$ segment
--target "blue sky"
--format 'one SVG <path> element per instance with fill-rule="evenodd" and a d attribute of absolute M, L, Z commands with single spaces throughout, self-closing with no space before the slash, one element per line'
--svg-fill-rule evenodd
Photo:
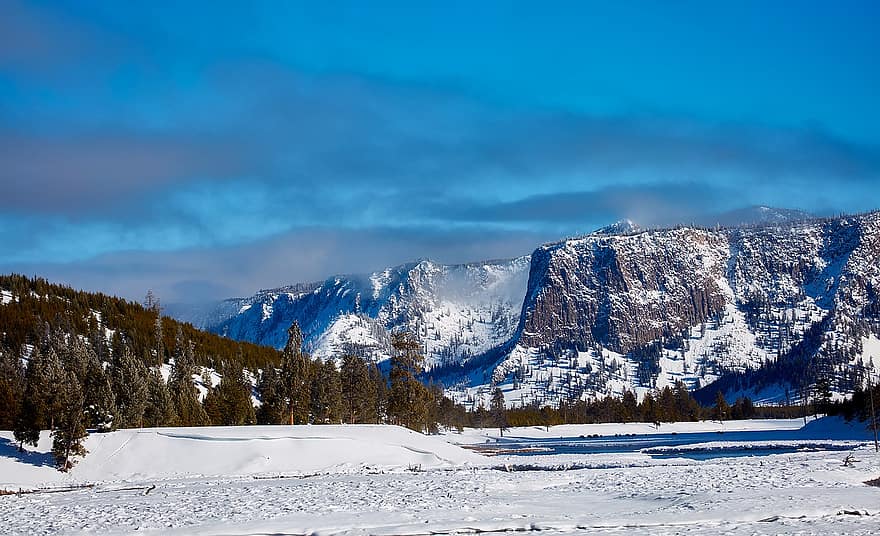
<path fill-rule="evenodd" d="M 407 2 L 23 2 L 0 2 L 0 270 L 42 275 L 77 286 L 139 298 L 151 287 L 168 302 L 224 297 L 341 272 L 361 272 L 426 256 L 448 263 L 525 254 L 541 242 L 588 231 L 625 216 L 649 225 L 708 220 L 717 213 L 757 204 L 798 208 L 822 214 L 878 208 L 880 196 L 880 31 L 880 4 L 871 1 L 801 2 Z"/>

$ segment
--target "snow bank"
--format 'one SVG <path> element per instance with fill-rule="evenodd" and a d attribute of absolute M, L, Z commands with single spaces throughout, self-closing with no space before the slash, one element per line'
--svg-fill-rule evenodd
<path fill-rule="evenodd" d="M 370 469 L 443 468 L 472 465 L 489 465 L 489 461 L 484 457 L 448 443 L 439 438 L 427 436 L 396 426 L 374 425 L 341 425 L 337 426 L 268 426 L 135 429 L 89 435 L 85 445 L 89 452 L 67 476 L 52 468 L 51 439 L 45 431 L 38 448 L 23 455 L 17 452 L 10 432 L 0 432 L 0 488 L 10 489 L 101 481 L 142 481 L 177 478 L 260 475 L 269 476 L 356 472 Z"/>

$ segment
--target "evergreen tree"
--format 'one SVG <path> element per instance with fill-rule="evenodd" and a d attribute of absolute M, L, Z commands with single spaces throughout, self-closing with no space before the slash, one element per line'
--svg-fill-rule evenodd
<path fill-rule="evenodd" d="M 464 407 L 456 404 L 448 397 L 442 396 L 438 405 L 439 409 L 439 413 L 438 420 L 447 430 L 455 428 L 457 431 L 461 432 L 466 423 L 467 416 Z"/>
<path fill-rule="evenodd" d="M 656 400 L 658 409 L 659 421 L 664 422 L 675 422 L 680 420 L 677 409 L 675 396 L 671 388 L 667 385 L 661 389 Z"/>
<path fill-rule="evenodd" d="M 283 390 L 278 373 L 274 367 L 269 367 L 262 371 L 257 385 L 257 389 L 261 403 L 256 412 L 256 419 L 258 424 L 283 424 L 287 422 L 286 402 L 282 392 Z"/>
<path fill-rule="evenodd" d="M 85 409 L 87 416 L 87 425 L 100 431 L 109 431 L 115 426 L 116 405 L 115 396 L 108 377 L 94 352 L 86 348 L 78 351 L 87 350 L 84 358 L 86 371 L 81 382 Z"/>
<path fill-rule="evenodd" d="M 210 390 L 205 398 L 204 409 L 213 425 L 247 425 L 256 423 L 256 418 L 251 398 L 251 386 L 242 368 L 235 364 L 224 364 L 222 378 L 218 386 Z"/>
<path fill-rule="evenodd" d="M 370 363 L 368 367 L 368 372 L 370 379 L 370 384 L 372 392 L 373 408 L 372 414 L 370 418 L 367 422 L 376 424 L 386 422 L 388 411 L 388 404 L 389 392 L 387 380 L 375 363 Z"/>
<path fill-rule="evenodd" d="M 143 423 L 144 415 L 148 400 L 148 372 L 142 361 L 135 357 L 128 346 L 125 346 L 122 352 L 114 357 L 110 372 L 111 383 L 116 400 L 117 414 L 115 425 L 120 428 L 141 427 Z"/>
<path fill-rule="evenodd" d="M 79 381 L 73 372 L 66 372 L 65 379 L 59 391 L 60 409 L 57 416 L 57 427 L 52 431 L 53 443 L 52 452 L 59 470 L 65 472 L 69 471 L 75 463 L 74 456 L 83 456 L 87 453 L 82 443 L 87 434 L 84 422 L 84 398 Z"/>
<path fill-rule="evenodd" d="M 728 418 L 730 412 L 730 408 L 723 395 L 720 390 L 716 392 L 715 405 L 714 405 L 712 414 L 714 420 L 723 421 Z"/>
<path fill-rule="evenodd" d="M 496 387 L 493 392 L 490 404 L 490 411 L 494 425 L 499 428 L 500 435 L 503 436 L 504 431 L 507 427 L 507 419 L 504 395 L 500 387 Z"/>
<path fill-rule="evenodd" d="M 40 431 L 44 429 L 55 429 L 55 420 L 62 410 L 63 401 L 61 396 L 66 378 L 66 374 L 60 361 L 52 346 L 47 344 L 45 352 L 35 345 L 26 368 L 24 389 L 14 427 L 14 436 L 21 450 L 24 444 L 37 445 Z"/>
<path fill-rule="evenodd" d="M 193 346 L 192 341 L 184 341 L 181 333 L 178 333 L 177 345 L 175 349 L 174 360 L 168 384 L 175 417 L 175 425 L 180 426 L 202 426 L 207 424 L 208 420 L 203 408 L 199 401 L 198 392 L 193 382 L 193 376 L 195 369 Z"/>
<path fill-rule="evenodd" d="M 161 315 L 157 313 L 155 319 L 153 333 L 154 341 L 155 362 L 156 366 L 161 366 L 165 360 L 165 350 L 163 334 L 162 320 Z"/>
<path fill-rule="evenodd" d="M 288 424 L 304 424 L 308 423 L 311 394 L 310 390 L 311 384 L 312 364 L 309 358 L 302 351 L 302 333 L 296 320 L 288 330 L 288 340 L 282 353 L 281 379 L 282 391 L 285 400 Z"/>
<path fill-rule="evenodd" d="M 428 426 L 427 420 L 428 412 L 428 395 L 427 390 L 416 377 L 422 372 L 424 358 L 421 354 L 421 343 L 413 336 L 405 331 L 393 335 L 392 344 L 395 351 L 391 359 L 390 388 L 388 403 L 388 412 L 393 424 L 402 425 L 417 431 L 424 431 Z"/>
<path fill-rule="evenodd" d="M 829 380 L 823 377 L 816 382 L 815 389 L 816 410 L 820 413 L 827 414 L 831 408 L 832 400 L 832 394 Z"/>
<path fill-rule="evenodd" d="M 479 402 L 478 406 L 473 412 L 473 423 L 474 427 L 482 429 L 486 427 L 490 422 L 490 413 L 485 407 L 481 398 Z"/>
<path fill-rule="evenodd" d="M 0 429 L 7 430 L 12 430 L 15 426 L 16 417 L 24 390 L 24 372 L 19 358 L 11 352 L 7 352 L 0 345 Z"/>
<path fill-rule="evenodd" d="M 371 381 L 368 366 L 363 359 L 356 355 L 348 354 L 342 357 L 340 374 L 344 413 L 344 420 L 349 423 L 356 423 L 373 422 L 376 393 L 376 389 Z"/>
<path fill-rule="evenodd" d="M 175 417 L 174 410 L 169 389 L 160 373 L 157 369 L 153 369 L 148 372 L 147 379 L 147 398 L 143 416 L 143 425 L 147 427 L 153 427 L 170 426 L 174 424 Z"/>
<path fill-rule="evenodd" d="M 698 402 L 692 397 L 685 384 L 681 381 L 677 381 L 673 390 L 675 398 L 676 421 L 698 421 L 702 416 L 702 408 Z"/>
<path fill-rule="evenodd" d="M 625 423 L 635 421 L 638 417 L 638 403 L 635 395 L 631 390 L 627 389 L 623 394 L 622 398 L 621 421 Z"/>
<path fill-rule="evenodd" d="M 662 419 L 659 406 L 653 394 L 649 392 L 645 394 L 645 395 L 640 406 L 640 411 L 643 422 L 649 422 L 659 427 L 662 421 Z"/>
<path fill-rule="evenodd" d="M 46 428 L 53 431 L 56 427 L 55 420 L 62 409 L 63 403 L 62 393 L 64 384 L 66 380 L 66 373 L 62 362 L 54 347 L 50 344 L 45 351 L 44 358 L 40 361 L 43 368 L 42 377 L 44 381 L 43 386 L 44 391 L 36 395 L 44 399 L 46 411 Z"/>
<path fill-rule="evenodd" d="M 443 401 L 448 400 L 443 394 L 443 390 L 440 384 L 431 382 L 426 388 L 427 394 L 428 413 L 426 421 L 426 432 L 430 434 L 436 434 L 440 432 L 439 423 L 444 420 L 443 416 L 441 412 L 444 406 Z"/>
<path fill-rule="evenodd" d="M 311 411 L 314 423 L 319 424 L 339 422 L 342 411 L 342 399 L 339 375 L 334 362 L 330 360 L 322 363 L 319 359 L 315 364 L 315 372 L 311 386 Z"/>

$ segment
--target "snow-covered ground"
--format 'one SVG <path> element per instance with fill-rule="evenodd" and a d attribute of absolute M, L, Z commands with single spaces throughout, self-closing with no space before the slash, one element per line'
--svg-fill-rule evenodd
<path fill-rule="evenodd" d="M 436 437 L 425 436 L 400 427 L 380 425 L 327 425 L 323 426 L 268 426 L 132 429 L 90 434 L 85 443 L 88 453 L 67 476 L 50 467 L 51 437 L 45 431 L 37 448 L 23 454 L 17 453 L 11 432 L 0 432 L 0 488 L 11 489 L 117 481 L 150 481 L 185 478 L 295 475 L 356 472 L 376 467 L 387 469 L 406 468 L 413 466 L 429 469 L 488 464 L 487 458 L 448 443 Z"/>
<path fill-rule="evenodd" d="M 850 451 L 810 451 L 701 460 L 669 457 L 658 459 L 642 452 L 568 455 L 583 468 L 566 470 L 503 470 L 555 462 L 527 454 L 484 457 L 449 443 L 492 445 L 500 440 L 496 430 L 474 430 L 429 437 L 388 426 L 341 426 L 172 429 L 122 431 L 89 438 L 90 454 L 66 477 L 38 464 L 48 462 L 48 440 L 24 460 L 16 454 L 7 432 L 0 432 L 0 480 L 2 489 L 94 482 L 93 488 L 62 492 L 0 496 L 0 533 L 22 534 L 97 532 L 103 533 L 210 534 L 445 534 L 541 529 L 545 533 L 698 534 L 873 534 L 880 523 L 880 489 L 863 483 L 880 476 L 880 456 L 865 444 L 868 434 L 864 427 L 851 427 L 833 418 L 809 423 L 807 432 L 800 430 L 801 421 L 761 421 L 662 425 L 658 431 L 649 425 L 587 425 L 514 429 L 505 434 L 505 441 L 532 441 L 600 435 L 690 433 L 763 431 L 847 441 L 856 462 L 849 466 L 842 463 Z"/>

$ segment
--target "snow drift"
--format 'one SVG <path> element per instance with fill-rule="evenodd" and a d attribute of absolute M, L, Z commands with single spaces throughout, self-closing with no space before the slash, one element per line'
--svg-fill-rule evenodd
<path fill-rule="evenodd" d="M 299 475 L 326 472 L 340 473 L 370 469 L 442 468 L 489 464 L 484 457 L 448 443 L 437 437 L 426 436 L 397 426 L 379 425 L 323 425 L 319 426 L 265 426 L 231 427 L 129 429 L 103 434 L 91 434 L 84 444 L 90 453 L 76 465 L 69 475 L 58 472 L 52 466 L 50 436 L 45 431 L 36 450 L 18 454 L 11 432 L 0 432 L 0 488 L 11 488 L 107 481 L 143 481 L 178 478 L 261 475 L 270 476 Z"/>

